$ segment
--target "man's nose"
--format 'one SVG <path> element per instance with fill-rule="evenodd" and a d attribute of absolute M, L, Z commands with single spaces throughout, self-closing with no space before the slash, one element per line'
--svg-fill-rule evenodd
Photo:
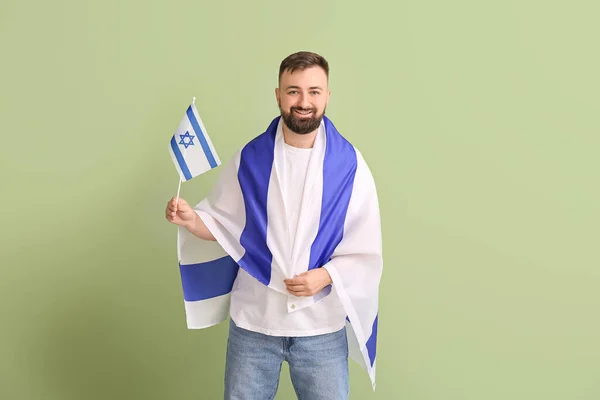
<path fill-rule="evenodd" d="M 311 107 L 308 96 L 305 94 L 301 94 L 300 97 L 298 104 L 298 106 L 304 109 L 309 108 Z"/>

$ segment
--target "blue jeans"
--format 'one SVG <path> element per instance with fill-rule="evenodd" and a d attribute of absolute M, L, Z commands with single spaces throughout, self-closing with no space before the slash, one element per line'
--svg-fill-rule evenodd
<path fill-rule="evenodd" d="M 281 366 L 284 360 L 288 362 L 292 384 L 299 400 L 347 400 L 349 392 L 348 367 L 348 346 L 345 328 L 334 333 L 305 337 L 283 337 L 269 336 L 240 328 L 230 321 L 227 349 L 225 379 L 225 400 L 270 400 L 274 398 L 278 388 Z"/>

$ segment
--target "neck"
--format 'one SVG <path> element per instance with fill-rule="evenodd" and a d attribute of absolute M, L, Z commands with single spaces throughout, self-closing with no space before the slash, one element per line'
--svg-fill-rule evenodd
<path fill-rule="evenodd" d="M 284 138 L 285 143 L 291 146 L 299 148 L 312 148 L 314 144 L 319 128 L 307 134 L 298 134 L 290 130 L 284 122 L 282 127 Z"/>

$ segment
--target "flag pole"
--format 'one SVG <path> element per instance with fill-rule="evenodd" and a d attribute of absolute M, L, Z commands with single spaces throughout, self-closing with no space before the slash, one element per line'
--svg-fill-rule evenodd
<path fill-rule="evenodd" d="M 179 197 L 181 186 L 182 180 L 180 175 L 179 182 L 177 191 L 176 202 L 176 207 L 178 204 Z M 187 151 L 187 146 L 184 150 L 183 158 L 184 157 L 185 159 L 185 155 Z M 192 104 L 195 105 L 195 101 L 196 97 L 193 97 Z"/>
<path fill-rule="evenodd" d="M 179 183 L 177 192 L 176 201 L 176 207 L 178 204 L 179 197 L 181 185 L 182 181 L 180 176 Z"/>

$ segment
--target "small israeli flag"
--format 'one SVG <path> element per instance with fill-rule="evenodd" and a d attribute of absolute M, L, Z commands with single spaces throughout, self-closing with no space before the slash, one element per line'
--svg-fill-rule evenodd
<path fill-rule="evenodd" d="M 221 162 L 204 126 L 193 101 L 181 121 L 170 142 L 169 149 L 170 155 L 182 181 L 187 181 L 203 173 L 215 168 L 221 164 Z"/>

